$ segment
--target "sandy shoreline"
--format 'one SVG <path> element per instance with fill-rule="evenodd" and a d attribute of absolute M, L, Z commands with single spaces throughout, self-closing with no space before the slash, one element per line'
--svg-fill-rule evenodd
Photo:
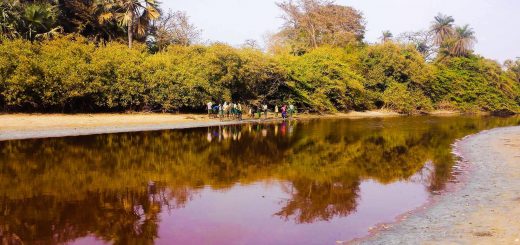
<path fill-rule="evenodd" d="M 56 114 L 10 114 L 0 115 L 0 141 L 21 139 L 40 138 L 73 136 L 97 134 L 131 132 L 175 129 L 204 127 L 253 122 L 263 122 L 263 120 L 254 119 L 250 119 L 246 116 L 243 121 L 229 120 L 221 121 L 214 119 L 209 119 L 207 115 L 193 114 L 167 114 L 145 113 L 136 113 L 134 114 L 78 114 L 74 115 Z M 387 117 L 400 116 L 397 113 L 388 111 L 370 111 L 368 112 L 361 112 L 341 113 L 324 115 L 304 114 L 297 115 L 295 119 L 330 118 L 354 118 Z M 273 115 L 269 115 L 268 121 L 276 120 Z"/>
<path fill-rule="evenodd" d="M 467 137 L 456 143 L 455 147 L 464 162 L 471 167 L 465 182 L 460 184 L 456 191 L 434 197 L 434 204 L 423 211 L 415 213 L 402 222 L 395 224 L 367 239 L 355 242 L 361 244 L 520 244 L 520 193 L 520 127 L 509 127 L 489 130 Z"/>

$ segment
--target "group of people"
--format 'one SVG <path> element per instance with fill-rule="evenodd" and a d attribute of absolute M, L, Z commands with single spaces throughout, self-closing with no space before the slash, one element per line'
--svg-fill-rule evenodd
<path fill-rule="evenodd" d="M 243 110 L 243 106 L 239 103 L 235 103 L 231 102 L 229 103 L 225 102 L 222 104 L 215 104 L 211 101 L 207 103 L 208 116 L 211 118 L 218 118 L 223 121 L 225 117 L 240 120 L 242 120 Z M 277 119 L 281 112 L 282 119 L 292 118 L 296 111 L 296 107 L 292 104 L 287 105 L 283 104 L 280 108 L 275 104 L 274 111 L 274 115 Z M 251 119 L 258 117 L 258 119 L 261 119 L 263 114 L 265 120 L 267 119 L 269 108 L 267 104 L 263 104 L 259 106 L 248 106 L 249 109 L 248 114 Z"/>
<path fill-rule="evenodd" d="M 224 117 L 231 118 L 239 120 L 242 120 L 242 106 L 240 103 L 236 103 L 230 102 L 231 103 L 224 102 L 224 104 L 213 104 L 213 102 L 208 102 L 207 104 L 208 114 L 210 117 L 219 118 L 224 121 Z"/>

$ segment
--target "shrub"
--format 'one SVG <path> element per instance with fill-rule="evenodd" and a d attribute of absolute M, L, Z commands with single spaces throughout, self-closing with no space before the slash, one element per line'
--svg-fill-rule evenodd
<path fill-rule="evenodd" d="M 431 64 L 425 63 L 422 57 L 413 47 L 400 45 L 390 42 L 362 47 L 350 46 L 343 48 L 320 47 L 297 56 L 290 54 L 271 55 L 251 48 L 237 49 L 224 44 L 216 44 L 200 46 L 170 46 L 165 50 L 151 55 L 145 46 L 137 44 L 133 49 L 127 48 L 126 44 L 111 42 L 97 46 L 78 36 L 68 36 L 50 40 L 33 43 L 19 39 L 0 39 L 0 107 L 5 111 L 72 112 L 129 111 L 192 111 L 203 110 L 207 101 L 221 102 L 230 101 L 252 104 L 266 103 L 270 104 L 293 103 L 302 110 L 326 112 L 357 110 L 366 110 L 385 107 L 404 113 L 412 113 L 431 110 L 433 104 L 440 108 L 454 108 L 465 111 L 483 110 L 488 111 L 520 111 L 520 83 L 514 66 L 505 71 L 495 62 L 477 56 L 450 58 Z"/>
<path fill-rule="evenodd" d="M 322 47 L 309 52 L 301 56 L 283 55 L 280 60 L 289 75 L 289 85 L 295 92 L 296 96 L 295 100 L 304 107 L 320 111 L 350 110 L 360 108 L 368 108 L 367 101 L 363 98 L 365 95 L 365 90 L 363 86 L 363 78 L 354 71 L 351 56 L 343 49 L 338 48 Z"/>
<path fill-rule="evenodd" d="M 465 111 L 474 111 L 478 110 L 489 111 L 501 110 L 505 109 L 514 111 L 518 111 L 519 104 L 515 101 L 518 95 L 519 84 L 505 74 L 500 65 L 493 61 L 476 56 L 464 57 L 449 58 L 439 63 L 435 63 L 435 77 L 425 87 L 425 91 L 435 103 L 442 103 L 445 107 L 447 102 L 460 110 Z"/>
<path fill-rule="evenodd" d="M 391 83 L 388 87 L 383 94 L 383 100 L 386 107 L 396 111 L 400 113 L 411 114 L 425 111 L 429 111 L 433 109 L 430 99 L 423 94 L 422 91 L 416 90 L 409 91 L 405 85 L 397 83 Z"/>

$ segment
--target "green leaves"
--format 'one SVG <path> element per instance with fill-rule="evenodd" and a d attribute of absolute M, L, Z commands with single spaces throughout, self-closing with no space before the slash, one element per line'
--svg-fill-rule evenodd
<path fill-rule="evenodd" d="M 444 62 L 435 64 L 435 77 L 427 84 L 425 89 L 435 103 L 442 101 L 444 105 L 465 111 L 473 111 L 477 110 L 492 111 L 501 110 L 505 109 L 518 112 L 520 104 L 515 101 L 518 95 L 519 84 L 502 70 L 501 66 L 494 61 L 485 59 L 477 56 L 472 56 L 468 57 L 455 57 L 443 60 Z"/>
<path fill-rule="evenodd" d="M 188 46 L 172 45 L 165 50 L 151 55 L 144 45 L 138 45 L 133 49 L 128 49 L 123 43 L 109 42 L 103 46 L 97 46 L 80 36 L 68 36 L 34 43 L 20 39 L 0 41 L 0 63 L 0 105 L 4 110 L 19 111 L 61 112 L 112 111 L 200 111 L 209 100 L 218 103 L 229 101 L 255 105 L 266 103 L 272 106 L 284 103 L 293 103 L 303 111 L 326 112 L 388 108 L 403 113 L 416 113 L 433 109 L 482 110 L 488 111 L 503 110 L 519 111 L 520 85 L 518 80 L 516 63 L 510 62 L 508 70 L 504 70 L 495 62 L 477 56 L 463 57 L 447 57 L 444 61 L 432 64 L 426 63 L 414 47 L 401 45 L 390 42 L 371 46 L 342 48 L 320 47 L 299 56 L 287 54 L 271 55 L 255 49 L 237 49 L 224 44 L 215 44 L 207 46 Z"/>

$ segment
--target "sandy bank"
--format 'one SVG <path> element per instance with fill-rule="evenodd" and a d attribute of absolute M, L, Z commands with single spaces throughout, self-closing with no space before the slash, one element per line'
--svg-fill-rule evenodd
<path fill-rule="evenodd" d="M 409 217 L 403 222 L 396 224 L 372 237 L 357 243 L 366 244 L 520 244 L 520 127 L 510 127 L 489 130 L 466 138 L 456 144 L 456 149 L 470 169 L 464 182 L 456 185 L 458 190 L 434 197 L 434 205 Z"/>
<path fill-rule="evenodd" d="M 248 122 L 260 122 L 263 120 L 251 120 L 246 116 L 244 121 L 240 122 L 232 120 L 226 120 L 223 122 L 213 119 L 209 119 L 206 115 L 184 114 L 166 114 L 144 113 L 136 113 L 134 114 L 78 114 L 74 115 L 54 114 L 12 114 L 0 115 L 0 141 L 5 140 L 70 136 L 111 133 L 143 131 L 188 128 L 225 125 Z M 397 113 L 388 111 L 371 111 L 367 112 L 358 112 L 318 115 L 299 114 L 295 119 L 326 118 L 332 117 L 343 118 L 354 118 L 383 117 L 400 116 Z M 269 115 L 269 120 L 275 120 L 273 115 Z"/>

